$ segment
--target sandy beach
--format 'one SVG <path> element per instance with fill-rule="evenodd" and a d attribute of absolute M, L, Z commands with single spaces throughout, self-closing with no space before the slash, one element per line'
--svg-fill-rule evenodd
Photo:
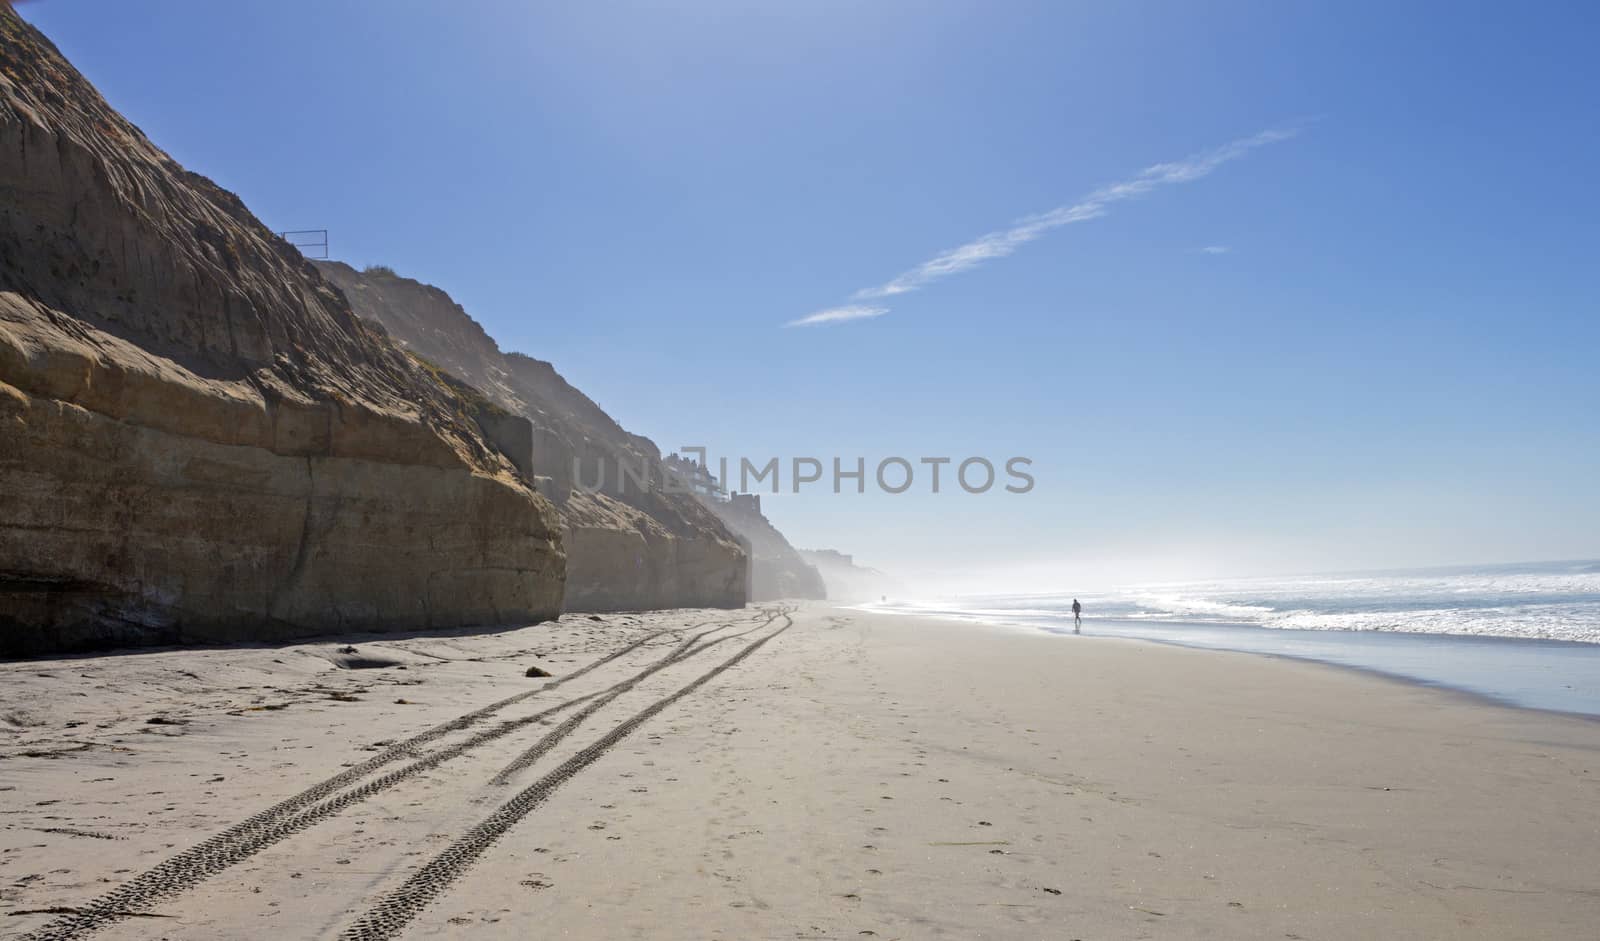
<path fill-rule="evenodd" d="M 525 937 L 530 931 L 570 938 L 1577 938 L 1600 921 L 1600 722 L 1498 706 L 1456 694 L 1315 664 L 1110 639 L 1072 638 L 815 605 L 582 617 L 497 633 L 359 637 L 289 646 L 162 651 L 0 663 L 0 934 L 9 937 L 239 938 Z"/>

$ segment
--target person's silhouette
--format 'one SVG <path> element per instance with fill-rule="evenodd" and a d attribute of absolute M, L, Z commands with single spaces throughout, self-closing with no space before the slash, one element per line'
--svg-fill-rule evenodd
<path fill-rule="evenodd" d="M 1081 617 L 1082 607 L 1078 599 L 1074 598 L 1071 608 L 1074 616 L 1074 621 L 1075 633 L 1081 632 Z"/>

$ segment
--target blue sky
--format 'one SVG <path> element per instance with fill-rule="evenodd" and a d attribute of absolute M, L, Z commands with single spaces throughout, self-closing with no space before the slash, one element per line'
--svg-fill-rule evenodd
<path fill-rule="evenodd" d="M 1029 494 L 806 494 L 767 498 L 768 514 L 801 546 L 836 546 L 880 566 L 1007 590 L 1179 576 L 1600 556 L 1600 323 L 1594 275 L 1600 238 L 1600 69 L 1591 53 L 1597 15 L 1586 4 L 1172 3 L 751 3 L 273 2 L 39 0 L 21 7 L 122 111 L 179 160 L 238 193 L 273 228 L 328 227 L 336 258 L 385 265 L 448 289 L 506 347 L 548 359 L 626 425 L 668 448 L 698 444 L 733 457 L 1031 456 L 1037 485 Z M 859 297 L 947 251 L 1168 164 L 1287 128 L 1297 131 L 1188 178 L 1104 206 L 1101 216 L 1043 231 L 1011 252 L 894 297 Z M 845 305 L 889 307 L 881 316 L 799 328 L 784 324 Z"/>

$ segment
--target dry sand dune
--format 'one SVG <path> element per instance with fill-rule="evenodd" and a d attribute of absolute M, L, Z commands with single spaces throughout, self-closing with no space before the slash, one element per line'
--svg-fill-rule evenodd
<path fill-rule="evenodd" d="M 0 935 L 39 938 L 523 937 L 533 930 L 571 938 L 1576 938 L 1599 922 L 1600 723 L 1512 709 L 1327 667 L 1118 641 L 1051 637 L 814 606 L 581 617 L 496 634 L 366 638 L 299 646 L 154 652 L 0 664 Z"/>

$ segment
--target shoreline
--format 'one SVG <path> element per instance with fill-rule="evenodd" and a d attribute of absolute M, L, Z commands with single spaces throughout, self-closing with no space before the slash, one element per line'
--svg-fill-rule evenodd
<path fill-rule="evenodd" d="M 1110 635 L 1091 635 L 1093 639 L 1158 645 L 1213 653 L 1262 658 L 1267 660 L 1314 665 L 1397 683 L 1409 687 L 1460 698 L 1469 703 L 1589 722 L 1600 722 L 1600 713 L 1595 713 L 1527 705 L 1494 694 L 1457 686 L 1441 681 L 1435 681 L 1375 667 L 1336 662 L 1308 655 L 1256 651 L 1196 645 L 1177 640 L 1125 637 Z M 1547 639 L 1525 639 L 1480 636 L 1472 639 L 1499 641 L 1505 640 L 1517 643 L 1546 643 L 1591 646 L 1582 642 Z M 1409 632 L 1423 636 L 1473 637 L 1471 635 L 1434 635 Z M 1244 628 L 1259 630 L 1277 630 L 1249 625 L 1237 625 Z"/>
<path fill-rule="evenodd" d="M 1129 640 L 1187 649 L 1226 652 L 1333 666 L 1418 686 L 1459 694 L 1505 707 L 1600 721 L 1600 670 L 1600 644 L 1565 639 L 1390 630 L 1272 628 L 1246 622 L 1100 617 L 1084 619 L 1084 634 L 1050 623 L 944 610 L 937 613 L 866 605 L 849 607 L 867 613 L 940 619 L 955 623 L 993 627 L 1063 638 L 1081 637 Z M 1349 648 L 1399 643 L 1471 651 L 1475 648 L 1501 648 L 1498 652 L 1519 651 L 1550 661 L 1577 658 L 1566 679 L 1591 682 L 1588 689 L 1548 685 L 1543 688 L 1496 689 L 1493 681 L 1505 675 L 1505 664 L 1412 661 L 1411 665 L 1384 661 L 1381 654 L 1357 659 Z M 1219 631 L 1258 641 L 1253 643 L 1206 642 Z M 1290 649 L 1297 641 L 1317 644 L 1327 649 Z M 1570 699 L 1566 707 L 1555 703 Z"/>

